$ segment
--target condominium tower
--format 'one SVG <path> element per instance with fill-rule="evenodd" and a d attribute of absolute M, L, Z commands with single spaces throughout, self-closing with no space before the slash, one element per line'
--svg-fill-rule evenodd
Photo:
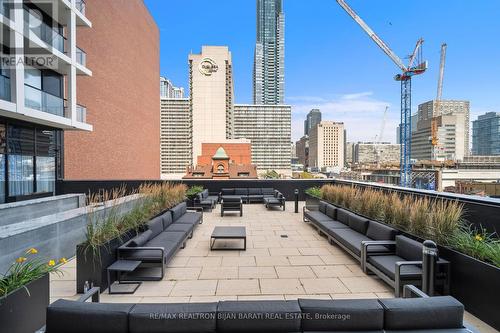
<path fill-rule="evenodd" d="M 63 131 L 92 131 L 93 126 L 86 122 L 85 108 L 79 105 L 81 99 L 77 92 L 77 76 L 88 77 L 92 76 L 92 72 L 87 66 L 85 53 L 78 46 L 81 42 L 80 33 L 90 28 L 92 24 L 85 14 L 92 4 L 87 8 L 84 1 L 51 1 L 33 0 L 31 1 L 0 1 L 1 38 L 0 87 L 0 203 L 16 201 L 54 194 L 56 180 L 63 177 L 62 161 L 64 152 Z"/>
<path fill-rule="evenodd" d="M 234 139 L 250 139 L 252 146 L 252 164 L 256 164 L 259 171 L 275 170 L 279 173 L 287 174 L 291 174 L 291 106 L 285 105 L 234 105 Z"/>
<path fill-rule="evenodd" d="M 500 155 L 500 112 L 489 112 L 479 116 L 477 120 L 473 121 L 472 132 L 473 130 L 472 141 L 472 151 L 473 155 Z"/>
<path fill-rule="evenodd" d="M 160 77 L 160 97 L 163 98 L 184 98 L 184 88 L 180 87 L 175 87 L 170 80 L 164 77 Z"/>
<path fill-rule="evenodd" d="M 322 118 L 321 110 L 317 109 L 313 109 L 307 114 L 306 119 L 304 122 L 304 135 L 309 135 L 310 130 L 321 122 Z"/>
<path fill-rule="evenodd" d="M 284 23 L 285 19 L 282 0 L 257 0 L 257 34 L 254 58 L 253 91 L 254 104 L 279 105 L 284 103 L 284 47 Z"/>
<path fill-rule="evenodd" d="M 322 121 L 317 126 L 311 129 L 309 137 L 309 167 L 324 171 L 333 171 L 338 172 L 344 167 L 345 159 L 344 155 L 345 151 L 344 146 L 345 142 L 344 138 L 345 134 L 344 128 L 344 124 L 340 122 L 328 121 Z"/>
<path fill-rule="evenodd" d="M 193 144 L 192 155 L 192 160 L 196 161 L 201 154 L 202 143 L 222 142 L 227 139 L 231 139 L 233 134 L 233 105 L 234 95 L 231 54 L 226 46 L 203 46 L 201 54 L 189 54 L 189 63 L 190 107 L 192 115 L 192 140 Z"/>

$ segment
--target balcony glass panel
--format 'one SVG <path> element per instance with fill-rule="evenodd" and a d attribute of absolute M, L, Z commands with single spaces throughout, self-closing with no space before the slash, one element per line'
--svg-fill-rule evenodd
<path fill-rule="evenodd" d="M 86 53 L 84 51 L 77 47 L 76 52 L 76 57 L 77 63 L 82 64 L 80 65 L 86 66 Z"/>
<path fill-rule="evenodd" d="M 85 14 L 86 6 L 86 2 L 83 0 L 76 0 L 75 4 L 78 11 L 80 11 L 84 16 Z"/>
<path fill-rule="evenodd" d="M 64 117 L 65 113 L 64 101 L 62 98 L 52 95 L 40 90 L 27 85 L 25 85 L 25 106 L 31 108 L 41 111 Z"/>
<path fill-rule="evenodd" d="M 10 78 L 0 75 L 0 99 L 4 100 L 11 101 L 11 95 Z"/>
<path fill-rule="evenodd" d="M 0 14 L 6 17 L 6 18 L 10 18 L 10 8 L 12 3 L 11 0 L 0 0 Z"/>
<path fill-rule="evenodd" d="M 49 25 L 43 21 L 43 17 L 39 11 L 31 9 L 25 9 L 25 28 L 30 30 L 36 35 L 43 41 L 54 48 L 63 53 L 64 53 L 65 38 L 57 29 Z"/>
<path fill-rule="evenodd" d="M 85 107 L 81 105 L 77 105 L 76 110 L 76 115 L 77 121 L 84 123 L 86 123 L 86 111 L 87 111 L 86 107 Z"/>

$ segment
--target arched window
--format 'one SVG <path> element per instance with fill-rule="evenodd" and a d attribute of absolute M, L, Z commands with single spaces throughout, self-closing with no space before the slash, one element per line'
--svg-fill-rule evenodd
<path fill-rule="evenodd" d="M 224 166 L 223 164 L 219 164 L 217 167 L 217 173 L 224 173 Z"/>

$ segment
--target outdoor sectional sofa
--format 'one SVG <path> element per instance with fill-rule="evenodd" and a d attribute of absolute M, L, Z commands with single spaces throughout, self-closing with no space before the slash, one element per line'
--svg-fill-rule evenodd
<path fill-rule="evenodd" d="M 184 248 L 187 239 L 192 237 L 195 226 L 203 221 L 203 215 L 201 212 L 188 210 L 185 202 L 183 202 L 159 216 L 155 217 L 147 223 L 147 230 L 141 233 L 118 248 L 118 259 L 141 261 L 143 265 L 156 266 L 161 268 L 161 275 L 157 276 L 141 277 L 142 280 L 161 280 L 164 275 L 164 268 L 179 249 Z"/>
<path fill-rule="evenodd" d="M 196 207 L 200 207 L 204 208 L 211 209 L 215 208 L 220 198 L 216 195 L 210 195 L 208 189 L 206 189 L 201 192 L 197 194 L 194 200 L 194 206 Z"/>
<path fill-rule="evenodd" d="M 87 333 L 91 332 L 110 333 L 132 333 L 169 332 L 178 333 L 225 332 L 229 333 L 240 332 L 366 332 L 374 333 L 393 332 L 413 332 L 459 333 L 474 332 L 463 323 L 464 306 L 452 296 L 428 297 L 412 286 L 405 286 L 405 296 L 417 296 L 417 298 L 377 299 L 351 299 L 325 300 L 303 299 L 284 301 L 223 301 L 211 303 L 143 304 L 98 303 L 99 299 L 98 288 L 93 288 L 78 301 L 58 300 L 48 307 L 46 326 L 42 332 L 51 333 L 67 333 L 70 327 L 72 333 Z M 84 302 L 91 297 L 93 302 Z"/>
<path fill-rule="evenodd" d="M 370 271 L 374 273 L 394 288 L 396 297 L 400 296 L 402 285 L 407 284 L 413 284 L 420 285 L 422 276 L 421 262 L 422 258 L 422 244 L 403 235 L 399 235 L 397 230 L 384 224 L 366 218 L 349 211 L 321 201 L 318 206 L 304 207 L 303 218 L 305 222 L 309 222 L 321 233 L 326 235 L 330 241 L 338 245 L 360 262 L 361 267 L 364 272 Z M 437 265 L 436 279 L 445 295 L 449 292 L 450 267 L 448 261 L 439 258 Z"/>
<path fill-rule="evenodd" d="M 219 195 L 219 199 L 223 196 L 227 198 L 233 197 L 236 198 L 241 198 L 243 202 L 248 203 L 256 202 L 260 203 L 264 202 L 264 198 L 269 197 L 275 197 L 275 190 L 272 188 L 223 188 Z"/>

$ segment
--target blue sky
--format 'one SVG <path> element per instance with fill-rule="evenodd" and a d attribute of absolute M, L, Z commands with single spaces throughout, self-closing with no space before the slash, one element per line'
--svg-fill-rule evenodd
<path fill-rule="evenodd" d="M 286 103 L 293 105 L 292 136 L 296 140 L 302 135 L 304 118 L 309 109 L 317 107 L 322 110 L 324 120 L 345 121 L 349 141 L 371 141 L 380 132 L 385 105 L 390 106 L 383 136 L 384 141 L 395 141 L 395 128 L 399 122 L 400 86 L 392 78 L 399 70 L 334 0 L 284 0 L 286 20 L 285 59 Z M 446 42 L 448 46 L 443 98 L 471 100 L 471 121 L 486 111 L 500 111 L 500 0 L 422 0 L 417 2 L 394 0 L 347 0 L 358 13 L 401 58 L 412 52 L 416 39 L 424 37 L 424 56 L 429 62 L 429 71 L 413 80 L 413 109 L 422 102 L 435 98 L 441 42 Z M 236 103 L 248 103 L 252 101 L 252 73 L 255 36 L 255 0 L 217 0 L 208 2 L 201 0 L 144 0 L 160 28 L 161 42 L 161 75 L 168 77 L 178 86 L 188 87 L 187 57 L 190 52 L 199 53 L 202 45 L 228 45 L 232 53 Z"/>

